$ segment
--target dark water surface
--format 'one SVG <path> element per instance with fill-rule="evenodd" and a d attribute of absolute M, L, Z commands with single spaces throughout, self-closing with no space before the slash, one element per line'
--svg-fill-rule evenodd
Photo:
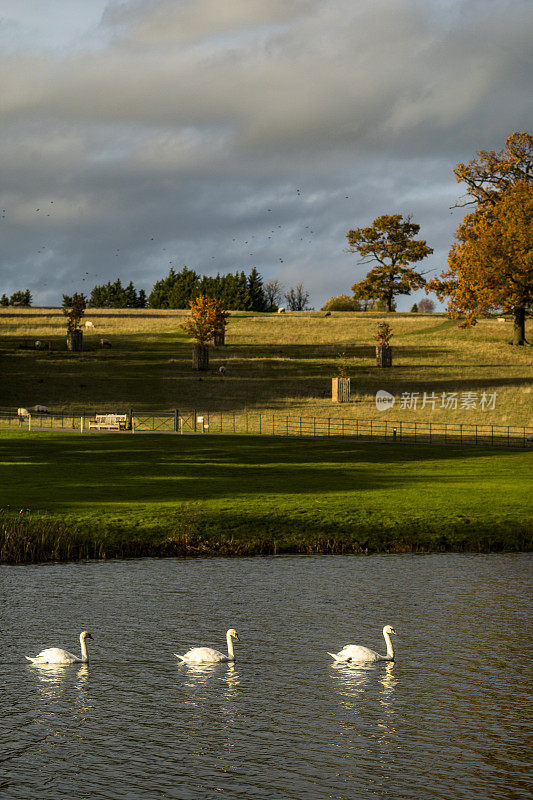
<path fill-rule="evenodd" d="M 527 723 L 531 708 L 531 650 L 528 637 L 528 581 L 532 558 L 526 555 L 450 555 L 336 556 L 192 560 L 146 560 L 0 568 L 1 615 L 0 624 L 0 797 L 29 800 L 175 798 L 265 798 L 325 799 L 408 798 L 525 798 L 529 795 Z M 380 628 L 388 623 L 397 627 L 397 662 L 364 668 L 334 667 L 326 652 L 354 642 L 386 652 Z M 225 649 L 225 630 L 233 625 L 240 633 L 236 663 L 197 668 L 179 666 L 173 654 L 199 643 Z M 91 630 L 90 664 L 55 668 L 35 668 L 23 658 L 51 645 L 78 652 L 80 630 Z"/>

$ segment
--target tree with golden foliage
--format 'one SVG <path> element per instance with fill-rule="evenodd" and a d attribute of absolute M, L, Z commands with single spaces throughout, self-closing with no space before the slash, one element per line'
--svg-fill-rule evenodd
<path fill-rule="evenodd" d="M 350 251 L 359 253 L 362 257 L 359 263 L 377 263 L 367 274 L 365 278 L 352 286 L 355 299 L 362 299 L 370 297 L 384 300 L 390 313 L 393 309 L 394 296 L 409 294 L 411 290 L 425 286 L 425 280 L 422 274 L 416 271 L 409 265 L 422 260 L 434 251 L 423 240 L 414 238 L 420 230 L 420 226 L 411 222 L 411 217 L 403 218 L 401 214 L 379 216 L 369 227 L 350 230 L 347 235 Z"/>
<path fill-rule="evenodd" d="M 207 345 L 213 337 L 214 332 L 219 324 L 220 304 L 218 300 L 210 298 L 205 295 L 201 295 L 194 300 L 190 301 L 190 306 L 191 310 L 190 315 L 180 326 L 184 331 L 200 345 Z"/>
<path fill-rule="evenodd" d="M 514 320 L 512 345 L 527 345 L 525 334 L 526 315 L 533 302 L 533 222 L 533 137 L 525 133 L 514 133 L 507 140 L 505 148 L 500 153 L 483 151 L 467 165 L 459 164 L 454 172 L 458 181 L 466 181 L 472 202 L 478 204 L 473 212 L 465 217 L 456 234 L 457 242 L 453 244 L 448 257 L 448 270 L 428 283 L 425 291 L 434 291 L 441 300 L 448 297 L 448 312 L 452 318 L 465 317 L 460 327 L 474 326 L 480 315 L 491 311 L 512 313 Z"/>
<path fill-rule="evenodd" d="M 194 300 L 190 301 L 191 314 L 180 326 L 196 343 L 193 353 L 193 365 L 199 370 L 207 370 L 209 365 L 209 355 L 208 344 L 216 333 L 221 328 L 222 322 L 225 328 L 226 313 L 217 299 L 210 298 L 205 295 L 201 295 Z"/>

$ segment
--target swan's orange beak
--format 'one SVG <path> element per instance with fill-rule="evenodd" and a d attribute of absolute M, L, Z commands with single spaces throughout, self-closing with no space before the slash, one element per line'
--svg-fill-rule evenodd
<path fill-rule="evenodd" d="M 392 634 L 397 635 L 398 635 L 396 631 L 393 629 L 391 631 Z"/>
<path fill-rule="evenodd" d="M 240 640 L 239 636 L 237 632 L 235 632 L 235 638 L 237 641 L 241 641 Z"/>

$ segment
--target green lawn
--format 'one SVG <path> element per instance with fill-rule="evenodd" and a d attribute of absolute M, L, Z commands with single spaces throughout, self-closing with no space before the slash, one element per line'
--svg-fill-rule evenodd
<path fill-rule="evenodd" d="M 405 550 L 418 549 L 528 549 L 533 528 L 533 506 L 530 488 L 531 453 L 421 445 L 380 444 L 347 440 L 292 440 L 256 437 L 145 435 L 134 436 L 0 432 L 0 507 L 7 510 L 4 520 L 24 509 L 29 510 L 18 536 L 44 527 L 36 515 L 47 513 L 47 525 L 62 531 L 74 531 L 89 555 L 115 555 L 171 552 L 220 552 L 224 553 Z M 4 558 L 9 557 L 9 543 L 4 542 Z M 9 539 L 9 524 L 3 534 Z"/>

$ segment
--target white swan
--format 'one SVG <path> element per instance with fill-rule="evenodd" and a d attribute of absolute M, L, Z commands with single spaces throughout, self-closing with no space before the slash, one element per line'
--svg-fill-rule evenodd
<path fill-rule="evenodd" d="M 212 648 L 206 647 L 199 647 L 191 649 L 183 655 L 175 654 L 183 663 L 196 664 L 216 663 L 225 662 L 231 662 L 235 661 L 235 657 L 233 647 L 233 638 L 240 641 L 237 631 L 234 629 L 229 629 L 226 633 L 228 654 L 226 655 Z"/>
<path fill-rule="evenodd" d="M 336 654 L 332 653 L 327 653 L 333 657 L 336 662 L 353 663 L 369 662 L 388 661 L 394 661 L 394 652 L 392 643 L 390 638 L 390 634 L 397 635 L 393 627 L 388 625 L 383 628 L 383 634 L 387 647 L 387 654 L 384 656 L 366 647 L 355 645 L 347 645 L 340 651 Z"/>
<path fill-rule="evenodd" d="M 88 663 L 88 656 L 86 643 L 86 639 L 93 639 L 92 635 L 85 630 L 80 634 L 81 658 L 67 651 L 60 648 L 49 648 L 42 651 L 34 658 L 26 656 L 24 657 L 34 664 L 57 664 Z"/>

